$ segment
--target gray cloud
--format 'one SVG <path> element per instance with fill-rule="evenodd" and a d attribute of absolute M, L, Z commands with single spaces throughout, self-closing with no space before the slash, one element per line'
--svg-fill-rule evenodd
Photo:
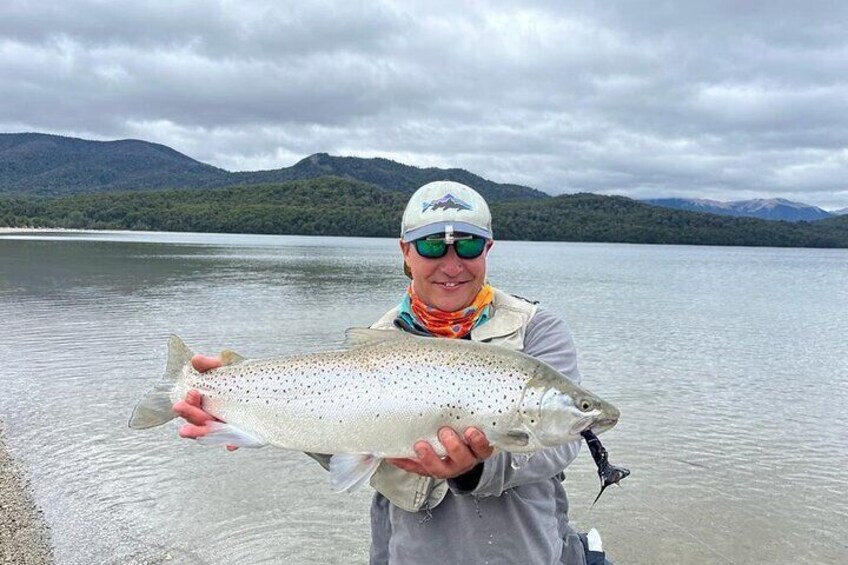
<path fill-rule="evenodd" d="M 495 2 L 383 2 L 379 3 L 234 1 L 122 2 L 71 0 L 60 4 L 12 1 L 0 6 L 0 130 L 48 132 L 102 139 L 135 137 L 167 144 L 200 160 L 233 170 L 283 167 L 313 152 L 392 158 L 420 166 L 464 167 L 496 181 L 524 183 L 552 193 L 585 191 L 641 197 L 692 196 L 726 199 L 779 196 L 831 208 L 848 207 L 848 6 L 842 1 L 775 1 L 658 3 L 654 2 Z"/>

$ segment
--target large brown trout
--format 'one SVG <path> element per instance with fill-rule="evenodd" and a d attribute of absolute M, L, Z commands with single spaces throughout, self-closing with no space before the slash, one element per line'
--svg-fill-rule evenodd
<path fill-rule="evenodd" d="M 177 336 L 171 336 L 165 378 L 136 405 L 129 426 L 140 429 L 161 425 L 175 417 L 170 407 L 191 389 L 198 389 L 204 398 L 203 409 L 222 421 L 213 432 L 199 440 L 203 443 L 248 446 L 271 445 L 304 452 L 334 454 L 330 466 L 332 483 L 339 491 L 366 483 L 384 457 L 416 457 L 412 446 L 421 439 L 430 442 L 438 452 L 445 453 L 436 432 L 447 425 L 461 433 L 470 426 L 480 429 L 496 449 L 517 453 L 528 453 L 580 439 L 583 431 L 600 433 L 616 425 L 620 413 L 615 407 L 571 382 L 554 368 L 526 354 L 493 345 L 461 340 L 423 338 L 401 332 L 354 328 L 348 331 L 345 350 L 249 361 L 230 351 L 222 352 L 224 366 L 200 374 L 189 364 L 193 353 Z"/>

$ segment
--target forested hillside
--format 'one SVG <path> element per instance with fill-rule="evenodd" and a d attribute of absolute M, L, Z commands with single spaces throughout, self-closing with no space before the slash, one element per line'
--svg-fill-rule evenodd
<path fill-rule="evenodd" d="M 534 235 L 531 239 L 545 240 L 590 241 L 671 244 L 725 245 L 793 247 L 848 247 L 848 218 L 842 217 L 812 222 L 791 222 L 723 216 L 706 213 L 682 211 L 648 205 L 625 197 L 587 194 L 557 196 L 545 202 L 504 203 L 497 206 L 499 226 L 509 234 L 518 234 L 523 230 Z"/>
<path fill-rule="evenodd" d="M 310 155 L 289 168 L 267 171 L 236 173 L 234 178 L 240 183 L 256 184 L 289 180 L 313 178 L 331 175 L 366 182 L 387 189 L 411 194 L 418 188 L 426 183 L 441 180 L 449 180 L 462 183 L 475 188 L 490 202 L 494 201 L 514 199 L 550 199 L 550 195 L 528 187 L 511 184 L 498 184 L 462 169 L 422 168 L 409 166 L 386 159 L 378 158 L 365 159 L 361 158 L 332 156 L 325 153 Z"/>
<path fill-rule="evenodd" d="M 76 139 L 44 134 L 0 134 L 0 194 L 55 196 L 89 192 L 102 192 L 133 189 L 158 189 L 191 185 L 197 187 L 220 186 L 221 179 L 227 172 L 192 159 L 165 146 L 137 140 L 126 140 L 105 142 Z"/>
<path fill-rule="evenodd" d="M 423 184 L 437 180 L 454 180 L 475 188 L 490 202 L 509 199 L 550 198 L 547 194 L 531 188 L 517 185 L 496 183 L 461 169 L 419 168 L 380 158 L 337 157 L 322 153 L 306 157 L 291 167 L 255 172 L 231 172 L 202 163 L 165 146 L 138 140 L 93 141 L 34 133 L 20 134 L 0 134 L 0 194 L 51 197 L 88 193 L 100 193 L 131 190 L 137 192 L 175 188 L 190 190 L 203 188 L 263 184 L 315 178 L 329 175 L 365 182 L 389 191 L 410 193 Z"/>
<path fill-rule="evenodd" d="M 53 199 L 0 197 L 0 225 L 15 226 L 281 234 L 336 235 L 396 237 L 407 196 L 399 192 L 387 191 L 365 183 L 333 176 L 284 183 L 186 191 L 133 192 L 75 196 Z M 790 223 L 681 211 L 652 206 L 622 197 L 577 194 L 539 200 L 492 202 L 496 238 L 503 239 L 721 245 L 823 247 L 848 247 L 848 216 L 813 222 Z"/>

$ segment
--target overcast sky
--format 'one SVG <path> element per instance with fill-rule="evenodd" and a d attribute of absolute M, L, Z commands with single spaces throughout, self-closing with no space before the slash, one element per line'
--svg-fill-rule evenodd
<path fill-rule="evenodd" d="M 388 158 L 415 166 L 461 167 L 495 181 L 525 184 L 553 194 L 584 191 L 641 198 L 679 196 L 732 200 L 778 196 L 831 209 L 848 206 L 848 2 L 815 0 L 551 1 L 300 2 L 183 0 L 155 1 L 64 0 L 60 2 L 0 0 L 0 132 L 34 131 L 94 139 L 136 138 L 165 144 L 196 159 L 233 171 L 287 167 L 311 153 Z"/>

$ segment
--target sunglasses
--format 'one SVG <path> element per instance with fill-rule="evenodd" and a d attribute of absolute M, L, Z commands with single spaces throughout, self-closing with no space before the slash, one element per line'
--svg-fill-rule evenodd
<path fill-rule="evenodd" d="M 414 243 L 417 253 L 424 258 L 435 259 L 440 258 L 446 255 L 449 247 L 453 245 L 457 256 L 463 259 L 473 259 L 478 257 L 482 254 L 486 247 L 487 240 L 481 237 L 469 235 L 470 236 L 452 237 L 452 243 L 447 243 L 444 238 L 431 239 L 425 238 L 414 240 Z"/>

